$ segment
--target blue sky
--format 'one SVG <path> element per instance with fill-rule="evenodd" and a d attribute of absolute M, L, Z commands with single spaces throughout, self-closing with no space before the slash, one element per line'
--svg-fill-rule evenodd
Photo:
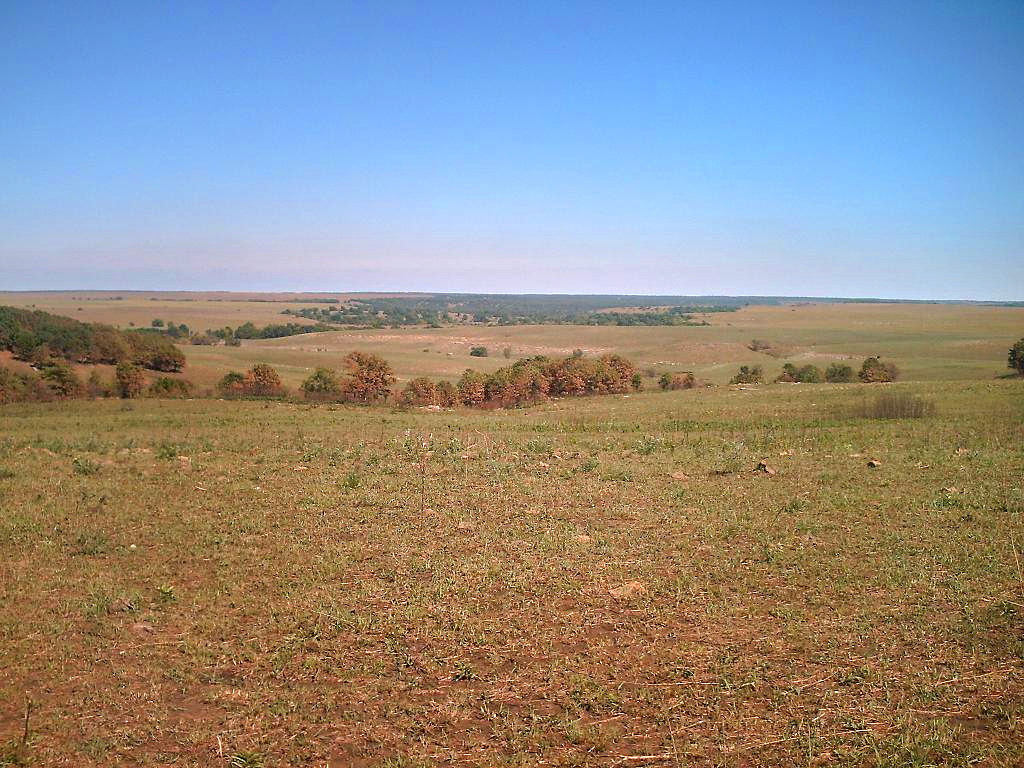
<path fill-rule="evenodd" d="M 0 288 L 343 290 L 819 295 L 924 298 L 1024 299 L 1024 2 L 817 2 L 259 3 L 55 3 L 0 0 Z"/>

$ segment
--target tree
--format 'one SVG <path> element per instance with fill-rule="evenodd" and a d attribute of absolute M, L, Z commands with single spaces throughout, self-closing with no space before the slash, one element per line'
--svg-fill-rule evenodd
<path fill-rule="evenodd" d="M 1011 347 L 1008 354 L 1008 367 L 1014 370 L 1020 375 L 1024 376 L 1024 338 L 1022 338 Z"/>
<path fill-rule="evenodd" d="M 478 372 L 467 369 L 460 379 L 457 385 L 457 389 L 460 401 L 465 405 L 470 406 L 480 405 L 484 401 L 486 394 L 486 378 Z"/>
<path fill-rule="evenodd" d="M 164 328 L 164 322 L 162 319 L 156 318 L 151 321 L 151 327 L 156 328 Z"/>
<path fill-rule="evenodd" d="M 43 368 L 40 375 L 42 379 L 56 396 L 60 398 L 72 398 L 81 396 L 84 392 L 84 388 L 80 380 L 71 368 L 64 363 L 54 362 Z"/>
<path fill-rule="evenodd" d="M 94 368 L 91 372 L 86 383 L 86 392 L 88 396 L 93 398 L 100 397 L 108 397 L 112 394 L 113 386 L 111 382 L 102 377 L 98 370 Z"/>
<path fill-rule="evenodd" d="M 284 394 L 284 389 L 280 378 L 275 369 L 263 362 L 255 365 L 246 372 L 242 386 L 243 393 L 248 396 L 259 397 L 276 397 Z"/>
<path fill-rule="evenodd" d="M 348 374 L 342 385 L 342 390 L 347 398 L 359 403 L 373 403 L 387 400 L 391 394 L 395 378 L 389 364 L 384 359 L 372 354 L 360 352 L 352 352 L 343 360 Z"/>
<path fill-rule="evenodd" d="M 852 368 L 848 365 L 837 363 L 832 363 L 825 372 L 825 380 L 830 383 L 848 383 L 854 381 L 854 373 Z"/>
<path fill-rule="evenodd" d="M 730 384 L 759 384 L 764 383 L 763 369 L 760 365 L 748 366 L 745 365 L 740 367 L 739 372 L 730 380 Z"/>
<path fill-rule="evenodd" d="M 403 389 L 400 398 L 401 403 L 408 406 L 426 406 L 438 404 L 437 389 L 436 385 L 429 379 L 425 377 L 418 377 L 409 381 Z"/>
<path fill-rule="evenodd" d="M 231 371 L 223 376 L 217 385 L 217 389 L 220 394 L 225 397 L 233 397 L 243 394 L 243 388 L 245 377 L 241 372 Z"/>
<path fill-rule="evenodd" d="M 302 383 L 301 388 L 307 398 L 316 399 L 324 399 L 339 395 L 341 390 L 341 386 L 336 371 L 332 369 L 322 367 L 317 369 Z"/>
<path fill-rule="evenodd" d="M 895 381 L 898 376 L 898 370 L 894 364 L 882 362 L 878 356 L 873 356 L 864 360 L 862 367 L 858 375 L 861 381 L 867 383 L 882 383 Z"/>
<path fill-rule="evenodd" d="M 115 378 L 117 391 L 120 397 L 128 399 L 137 397 L 141 395 L 145 386 L 145 380 L 141 368 L 133 363 L 123 362 L 117 365 L 115 373 Z"/>
<path fill-rule="evenodd" d="M 674 390 L 691 389 L 696 388 L 697 384 L 696 378 L 692 372 L 685 372 L 676 374 L 664 373 L 659 380 L 659 387 L 663 390 Z"/>

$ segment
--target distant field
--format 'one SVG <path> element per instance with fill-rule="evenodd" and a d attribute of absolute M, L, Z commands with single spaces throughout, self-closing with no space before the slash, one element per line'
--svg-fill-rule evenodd
<path fill-rule="evenodd" d="M 1024 553 L 1024 396 L 1016 381 L 701 390 L 568 400 L 518 411 L 429 413 L 285 403 L 197 401 L 78 401 L 4 407 L 0 455 L 0 765 L 464 766 L 1020 766 L 1024 758 L 1024 587 L 1019 559 Z M 850 409 L 881 391 L 905 392 L 935 402 L 937 415 L 922 420 L 878 421 L 849 417 Z M 801 339 L 800 313 L 754 316 L 740 334 L 772 327 Z M 536 342 L 597 344 L 608 336 L 563 339 L 564 329 L 513 329 Z"/>
<path fill-rule="evenodd" d="M 338 366 L 342 355 L 353 349 L 372 351 L 389 360 L 402 380 L 418 375 L 454 378 L 469 366 L 486 372 L 506 363 L 501 351 L 509 346 L 512 359 L 535 354 L 566 355 L 578 348 L 593 354 L 613 352 L 627 356 L 643 368 L 692 371 L 716 384 L 727 382 L 740 364 L 761 364 L 772 378 L 787 360 L 825 365 L 838 359 L 857 364 L 867 355 L 880 355 L 897 363 L 908 380 L 990 379 L 1004 373 L 1008 346 L 1024 335 L 1024 308 L 945 304 L 877 304 L 843 303 L 746 307 L 735 312 L 706 314 L 707 327 L 473 326 L 371 330 L 346 330 L 261 341 L 246 341 L 238 348 L 184 346 L 188 364 L 183 375 L 202 387 L 212 386 L 228 369 L 243 369 L 258 361 L 276 365 L 286 383 L 296 387 L 317 365 Z M 290 294 L 122 294 L 123 300 L 113 300 L 114 293 L 74 293 L 0 294 L 0 303 L 35 307 L 87 321 L 147 327 L 153 318 L 189 325 L 194 330 L 253 322 L 258 325 L 295 320 L 280 314 L 283 309 L 312 306 L 305 303 L 276 301 L 281 298 L 299 298 Z M 754 353 L 747 347 L 755 337 L 770 343 L 774 349 Z M 491 351 L 488 358 L 469 357 L 470 347 L 484 345 Z"/>

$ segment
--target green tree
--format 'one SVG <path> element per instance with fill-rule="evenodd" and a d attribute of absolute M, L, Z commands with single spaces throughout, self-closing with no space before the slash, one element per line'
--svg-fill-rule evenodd
<path fill-rule="evenodd" d="M 1011 347 L 1008 354 L 1008 367 L 1014 370 L 1019 374 L 1024 376 L 1024 338 L 1022 338 Z"/>
<path fill-rule="evenodd" d="M 867 383 L 882 383 L 895 381 L 899 374 L 898 370 L 894 364 L 883 362 L 878 356 L 873 356 L 864 360 L 861 370 L 858 375 L 861 381 Z"/>
<path fill-rule="evenodd" d="M 339 394 L 341 390 L 341 385 L 335 370 L 322 367 L 317 369 L 302 383 L 301 388 L 308 398 L 327 398 Z"/>
<path fill-rule="evenodd" d="M 854 381 L 854 370 L 848 365 L 837 363 L 832 363 L 825 372 L 825 380 L 830 383 L 848 383 Z"/>

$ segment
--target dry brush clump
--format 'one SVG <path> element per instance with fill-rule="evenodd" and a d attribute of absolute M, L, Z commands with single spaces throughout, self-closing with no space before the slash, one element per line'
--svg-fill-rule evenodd
<path fill-rule="evenodd" d="M 301 388 L 306 398 L 312 400 L 369 404 L 385 402 L 391 398 L 395 377 L 390 366 L 384 359 L 372 354 L 360 352 L 352 352 L 343 359 L 345 370 L 341 376 L 332 368 L 319 368 L 302 383 Z"/>
<path fill-rule="evenodd" d="M 218 382 L 217 389 L 220 394 L 225 397 L 236 397 L 273 398 L 284 397 L 286 391 L 276 370 L 268 364 L 260 363 L 255 365 L 244 374 L 234 371 L 228 373 Z"/>
<path fill-rule="evenodd" d="M 692 372 L 684 372 L 680 373 L 664 373 L 659 380 L 659 386 L 663 391 L 676 390 L 693 389 L 699 387 L 700 383 Z"/>
<path fill-rule="evenodd" d="M 587 358 L 579 355 L 554 359 L 543 356 L 527 358 L 486 375 L 468 368 L 454 387 L 447 382 L 435 383 L 421 376 L 408 382 L 398 399 L 404 405 L 452 407 L 456 405 L 487 408 L 514 407 L 542 402 L 553 397 L 562 397 L 626 393 L 640 390 L 643 385 L 642 377 L 629 360 L 617 355 L 606 355 L 599 358 Z"/>

